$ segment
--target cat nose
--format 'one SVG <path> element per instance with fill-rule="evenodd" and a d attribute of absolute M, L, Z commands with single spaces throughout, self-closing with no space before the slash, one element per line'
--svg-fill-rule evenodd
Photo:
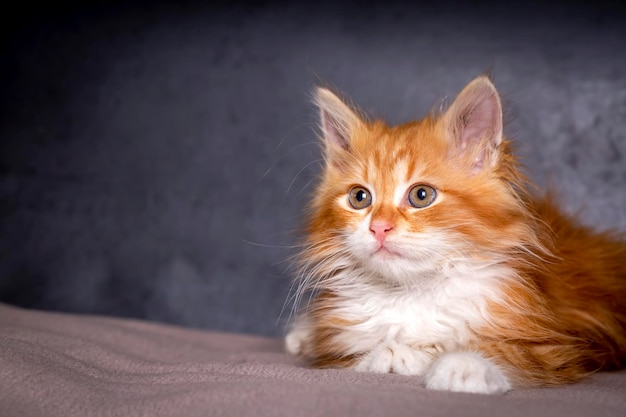
<path fill-rule="evenodd" d="M 386 237 L 387 232 L 391 231 L 393 229 L 393 225 L 389 222 L 384 220 L 373 220 L 370 225 L 370 231 L 374 234 L 376 239 L 381 243 L 383 243 Z"/>

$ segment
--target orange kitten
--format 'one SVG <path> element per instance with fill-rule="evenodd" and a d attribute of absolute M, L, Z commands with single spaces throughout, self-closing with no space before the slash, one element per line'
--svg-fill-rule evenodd
<path fill-rule="evenodd" d="M 597 370 L 621 367 L 626 363 L 626 244 L 611 234 L 592 232 L 561 212 L 548 196 L 533 197 L 528 190 L 531 186 L 520 170 L 503 133 L 501 101 L 492 81 L 481 76 L 468 84 L 445 112 L 399 126 L 389 126 L 381 121 L 367 121 L 327 89 L 317 89 L 316 102 L 320 109 L 326 164 L 312 202 L 297 296 L 310 290 L 312 298 L 286 338 L 286 349 L 317 367 L 347 367 L 359 371 L 423 376 L 426 388 L 481 393 L 497 393 L 520 387 L 574 382 Z"/>

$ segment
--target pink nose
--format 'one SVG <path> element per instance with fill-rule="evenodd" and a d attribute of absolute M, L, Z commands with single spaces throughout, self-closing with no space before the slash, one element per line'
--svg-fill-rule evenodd
<path fill-rule="evenodd" d="M 391 231 L 393 228 L 392 224 L 384 220 L 374 220 L 370 225 L 370 231 L 374 233 L 376 240 L 383 244 L 386 237 L 387 232 Z"/>

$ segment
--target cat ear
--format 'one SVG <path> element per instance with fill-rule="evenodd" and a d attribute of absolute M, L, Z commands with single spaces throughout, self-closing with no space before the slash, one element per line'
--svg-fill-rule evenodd
<path fill-rule="evenodd" d="M 453 144 L 458 154 L 470 157 L 472 171 L 476 172 L 487 166 L 493 167 L 498 159 L 498 147 L 503 141 L 503 120 L 501 102 L 497 91 L 491 80 L 486 76 L 480 76 L 468 84 L 460 93 L 444 115 L 444 126 L 449 139 Z"/>
<path fill-rule="evenodd" d="M 350 150 L 350 136 L 363 122 L 354 110 L 353 110 L 338 97 L 328 89 L 319 87 L 316 91 L 315 98 L 315 102 L 320 111 L 320 122 L 326 149 L 326 155 L 328 160 L 336 165 L 341 165 L 342 158 L 341 152 Z"/>

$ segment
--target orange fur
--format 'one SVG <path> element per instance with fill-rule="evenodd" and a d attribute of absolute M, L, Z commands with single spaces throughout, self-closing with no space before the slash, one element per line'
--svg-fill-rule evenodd
<path fill-rule="evenodd" d="M 551 249 L 552 258 L 540 263 L 533 259 L 516 267 L 524 274 L 526 286 L 507 288 L 509 301 L 505 304 L 492 306 L 498 324 L 495 328 L 477 329 L 477 349 L 506 364 L 518 385 L 528 386 L 574 382 L 596 371 L 614 369 L 626 365 L 626 266 L 623 261 L 626 257 L 626 245 L 614 235 L 607 233 L 597 233 L 576 223 L 574 219 L 562 214 L 548 196 L 530 202 L 530 209 L 537 213 L 536 228 L 543 228 L 544 244 Z M 510 305 L 518 305 L 515 310 Z"/>
<path fill-rule="evenodd" d="M 455 347 L 479 352 L 500 366 L 515 386 L 533 386 L 574 382 L 595 371 L 620 367 L 626 365 L 626 245 L 620 235 L 595 232 L 562 213 L 549 195 L 533 195 L 534 187 L 522 173 L 506 139 L 492 148 L 484 141 L 466 148 L 451 144 L 449 137 L 451 129 L 447 114 L 430 114 L 425 119 L 398 126 L 389 126 L 379 120 L 350 119 L 346 125 L 338 125 L 334 141 L 326 145 L 327 163 L 317 190 L 305 232 L 307 247 L 303 254 L 303 270 L 314 297 L 305 313 L 310 323 L 310 333 L 300 354 L 316 367 L 350 367 L 366 352 L 356 351 L 339 335 L 345 328 L 359 323 L 343 316 L 337 305 L 339 294 L 333 290 L 333 276 L 352 266 L 330 262 L 340 249 L 336 242 L 342 234 L 357 227 L 360 215 L 341 206 L 351 188 L 368 180 L 377 193 L 376 203 L 363 212 L 382 220 L 407 233 L 420 233 L 432 229 L 453 231 L 464 256 L 470 259 L 493 258 L 516 272 L 515 279 L 505 279 L 501 288 L 502 298 L 487 303 L 489 320 L 470 329 L 471 336 L 464 346 Z M 434 185 L 442 199 L 435 205 L 418 213 L 410 207 L 393 205 L 394 185 L 397 181 L 413 181 L 410 173 L 417 173 L 420 182 Z M 435 342 L 419 347 L 434 356 L 451 348 Z M 395 283 L 372 283 L 381 286 L 388 285 L 390 297 L 397 291 L 412 291 Z M 477 159 L 486 165 L 492 161 L 489 151 L 494 153 L 493 165 L 476 167 Z M 342 141 L 342 135 L 349 138 L 349 150 Z"/>

